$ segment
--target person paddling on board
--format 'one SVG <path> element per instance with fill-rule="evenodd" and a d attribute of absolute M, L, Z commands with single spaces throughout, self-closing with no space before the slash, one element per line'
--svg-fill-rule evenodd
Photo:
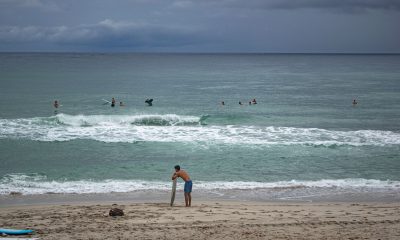
<path fill-rule="evenodd" d="M 111 107 L 115 107 L 115 104 L 116 102 L 113 96 L 111 103 Z"/>
<path fill-rule="evenodd" d="M 175 168 L 175 172 L 172 176 L 172 180 L 174 180 L 179 177 L 183 179 L 185 181 L 184 190 L 185 203 L 186 207 L 190 207 L 191 205 L 191 198 L 192 186 L 192 182 L 187 172 L 183 170 L 181 170 L 179 165 L 177 165 L 173 168 Z"/>

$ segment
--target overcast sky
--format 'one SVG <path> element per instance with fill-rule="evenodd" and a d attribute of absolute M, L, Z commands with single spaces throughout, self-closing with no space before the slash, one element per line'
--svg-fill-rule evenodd
<path fill-rule="evenodd" d="M 275 52 L 288 53 L 292 52 L 331 53 L 343 52 L 360 53 L 400 53 L 400 0 L 0 0 L 0 51 L 82 51 L 115 52 L 127 51 L 132 52 Z"/>

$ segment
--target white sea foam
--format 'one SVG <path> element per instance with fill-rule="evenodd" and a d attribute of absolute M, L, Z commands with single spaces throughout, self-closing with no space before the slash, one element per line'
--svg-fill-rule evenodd
<path fill-rule="evenodd" d="M 49 181 L 46 177 L 38 175 L 29 176 L 21 174 L 11 174 L 4 177 L 0 180 L 0 194 L 9 194 L 12 192 L 19 192 L 23 194 L 67 193 L 75 193 L 79 194 L 88 193 L 132 192 L 137 191 L 157 190 L 158 191 L 169 191 L 171 186 L 171 182 L 135 180 L 117 180 L 113 179 L 98 181 L 87 180 L 73 181 Z M 241 190 L 268 189 L 272 190 L 279 189 L 310 188 L 329 188 L 352 189 L 389 189 L 397 191 L 400 190 L 400 181 L 364 179 L 339 179 L 335 180 L 329 179 L 314 181 L 304 181 L 294 180 L 290 181 L 268 182 L 218 181 L 209 182 L 207 181 L 194 181 L 194 190 L 214 191 L 215 190 Z"/>
<path fill-rule="evenodd" d="M 59 123 L 71 126 L 75 126 L 79 127 L 86 126 L 127 126 L 131 125 L 164 126 L 172 126 L 181 125 L 200 124 L 201 117 L 191 116 L 180 116 L 175 114 L 155 115 L 157 114 L 151 115 L 146 114 L 140 115 L 75 115 L 59 114 L 54 117 Z"/>
<path fill-rule="evenodd" d="M 376 145 L 375 146 L 400 145 L 400 132 L 374 130 L 340 131 L 312 128 L 279 127 L 271 126 L 267 127 L 259 126 L 217 125 L 210 126 L 202 124 L 206 117 L 188 116 L 181 116 L 173 114 L 157 115 L 76 115 L 59 114 L 52 117 L 42 118 L 0 119 L 0 138 L 26 139 L 40 141 L 66 141 L 78 139 L 87 139 L 105 142 L 181 142 L 185 143 L 224 144 L 275 145 L 275 144 L 290 145 L 337 146 L 343 145 L 360 146 Z"/>

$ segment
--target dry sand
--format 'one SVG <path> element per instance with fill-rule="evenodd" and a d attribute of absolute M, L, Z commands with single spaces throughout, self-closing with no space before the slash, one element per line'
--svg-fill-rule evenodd
<path fill-rule="evenodd" d="M 170 207 L 166 204 L 160 203 L 146 203 L 122 204 L 114 205 L 105 203 L 99 204 L 86 204 L 26 206 L 0 207 L 0 227 L 5 228 L 29 228 L 37 230 L 34 236 L 41 239 L 186 239 L 332 239 L 400 239 L 400 203 L 280 203 L 219 201 L 221 202 L 196 202 L 192 208 L 186 208 L 181 205 Z M 126 216 L 118 217 L 108 217 L 109 208 L 117 207 L 124 210 Z"/>

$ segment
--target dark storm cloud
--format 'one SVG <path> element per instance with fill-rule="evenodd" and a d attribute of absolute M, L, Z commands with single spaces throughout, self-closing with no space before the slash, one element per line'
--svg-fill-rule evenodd
<path fill-rule="evenodd" d="M 89 1 L 75 0 L 0 0 L 0 51 L 131 51 L 250 52 L 400 52 L 400 30 L 398 26 L 400 19 L 400 0 L 117 0 L 93 0 Z"/>
<path fill-rule="evenodd" d="M 271 1 L 270 7 L 274 8 L 291 9 L 307 8 L 326 9 L 356 10 L 378 9 L 391 10 L 396 10 L 396 11 L 400 10 L 400 0 L 335 0 L 299 0 L 293 1 L 287 0 Z"/>
<path fill-rule="evenodd" d="M 209 4 L 215 6 L 234 7 L 264 10 L 283 9 L 291 10 L 300 9 L 310 9 L 335 10 L 342 10 L 347 12 L 351 11 L 374 10 L 372 9 L 381 10 L 391 10 L 400 11 L 400 0 L 251 0 L 247 1 L 237 0 L 208 0 L 200 1 L 189 0 L 185 1 L 175 1 L 174 6 L 190 6 L 196 4 Z"/>

